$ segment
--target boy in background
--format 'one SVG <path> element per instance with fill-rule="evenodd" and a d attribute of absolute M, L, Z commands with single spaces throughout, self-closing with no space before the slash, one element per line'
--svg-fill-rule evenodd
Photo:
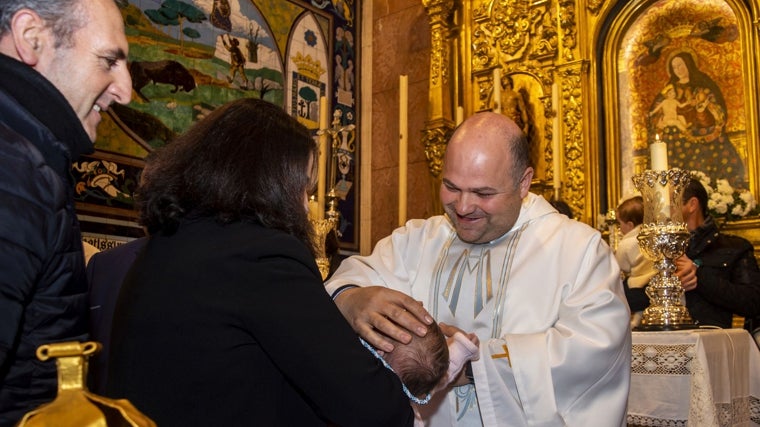
<path fill-rule="evenodd" d="M 622 200 L 616 210 L 616 217 L 623 236 L 618 244 L 615 256 L 620 267 L 623 281 L 626 288 L 636 289 L 645 287 L 656 272 L 652 261 L 645 257 L 639 247 L 638 236 L 644 215 L 643 208 L 643 198 L 639 196 L 635 196 Z M 637 327 L 641 321 L 643 308 L 631 306 L 632 315 L 631 320 L 631 327 Z"/>

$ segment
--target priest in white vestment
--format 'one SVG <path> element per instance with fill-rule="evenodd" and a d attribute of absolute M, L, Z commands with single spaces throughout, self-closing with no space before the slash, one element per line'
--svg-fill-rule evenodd
<path fill-rule="evenodd" d="M 441 200 L 447 214 L 423 220 L 411 220 L 378 243 L 371 255 L 346 258 L 326 286 L 344 315 L 357 332 L 379 349 L 392 350 L 393 339 L 404 341 L 433 319 L 477 335 L 481 342 L 479 360 L 471 362 L 471 371 L 447 392 L 438 393 L 430 404 L 419 408 L 428 426 L 624 426 L 630 377 L 631 341 L 628 310 L 615 257 L 597 230 L 558 213 L 544 198 L 528 192 L 534 171 L 528 164 L 528 142 L 511 119 L 486 111 L 472 116 L 456 130 L 448 146 L 444 164 Z"/>

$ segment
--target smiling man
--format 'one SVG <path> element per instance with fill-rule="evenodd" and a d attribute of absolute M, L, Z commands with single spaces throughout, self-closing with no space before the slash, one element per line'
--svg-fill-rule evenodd
<path fill-rule="evenodd" d="M 392 351 L 394 340 L 407 343 L 413 333 L 422 336 L 433 318 L 450 326 L 441 326 L 448 337 L 458 330 L 475 333 L 481 342 L 479 360 L 471 362 L 448 393 L 441 393 L 419 410 L 429 426 L 583 426 L 587 425 L 624 426 L 630 375 L 631 344 L 628 307 L 624 297 L 617 264 L 612 253 L 597 231 L 556 211 L 544 198 L 529 192 L 533 171 L 529 164 L 529 145 L 521 130 L 510 118 L 489 111 L 475 114 L 458 127 L 447 146 L 440 195 L 446 214 L 423 220 L 411 220 L 378 243 L 371 255 L 346 258 L 326 286 L 345 317 L 362 337 L 384 351 Z"/>
<path fill-rule="evenodd" d="M 87 289 L 80 231 L 74 208 L 71 163 L 81 155 L 92 152 L 101 113 L 115 102 L 125 104 L 131 99 L 131 81 L 126 64 L 128 47 L 121 13 L 114 0 L 2 0 L 0 4 L 0 170 L 0 426 L 12 426 L 24 413 L 55 398 L 57 386 L 55 363 L 36 361 L 35 350 L 43 343 L 87 339 Z"/>

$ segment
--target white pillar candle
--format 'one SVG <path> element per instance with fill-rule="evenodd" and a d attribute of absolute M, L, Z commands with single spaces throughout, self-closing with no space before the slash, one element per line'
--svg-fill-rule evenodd
<path fill-rule="evenodd" d="M 406 221 L 407 209 L 407 162 L 408 150 L 407 143 L 408 121 L 408 75 L 401 75 L 399 79 L 399 197 L 399 205 L 398 218 L 399 226 L 403 225 Z"/>
<path fill-rule="evenodd" d="M 561 158 L 562 156 L 560 143 L 559 120 L 559 114 L 555 114 L 552 120 L 552 126 L 553 130 L 552 143 L 553 183 L 554 195 L 556 200 L 560 200 L 561 178 Z M 552 103 L 555 111 L 559 111 L 559 88 L 556 82 L 552 86 Z"/>
<path fill-rule="evenodd" d="M 671 212 L 670 207 L 671 200 L 670 195 L 670 185 L 661 185 L 658 181 L 655 185 L 655 203 L 659 204 L 659 209 L 654 212 L 658 212 L 656 222 L 664 222 L 670 219 Z M 668 170 L 667 147 L 666 143 L 660 142 L 658 133 L 655 138 L 655 142 L 650 145 L 650 152 L 651 170 L 658 172 Z"/>
<path fill-rule="evenodd" d="M 558 135 L 554 135 L 552 142 L 553 148 L 552 158 L 553 168 L 553 174 L 552 181 L 553 187 L 556 191 L 561 188 L 561 157 L 562 155 Z"/>
<path fill-rule="evenodd" d="M 651 169 L 657 171 L 663 171 L 668 170 L 667 147 L 666 143 L 659 141 L 659 135 L 656 135 L 655 142 L 650 145 L 651 165 Z"/>
<path fill-rule="evenodd" d="M 319 219 L 319 215 L 320 207 L 317 201 L 315 196 L 311 196 L 308 202 L 308 207 L 309 217 L 314 220 Z"/>
<path fill-rule="evenodd" d="M 496 67 L 493 71 L 493 111 L 497 113 L 501 113 L 501 69 Z"/>
<path fill-rule="evenodd" d="M 327 139 L 329 138 L 327 132 L 329 120 L 329 116 L 326 96 L 320 97 L 319 112 L 319 123 L 320 133 L 319 137 L 318 173 L 316 211 L 316 219 L 324 219 L 325 207 L 326 179 Z"/>

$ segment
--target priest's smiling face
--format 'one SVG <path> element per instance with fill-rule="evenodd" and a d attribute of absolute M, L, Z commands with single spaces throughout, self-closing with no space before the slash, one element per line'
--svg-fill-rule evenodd
<path fill-rule="evenodd" d="M 502 236 L 512 228 L 518 218 L 523 198 L 527 196 L 534 171 L 529 167 L 523 169 L 520 174 L 514 173 L 513 162 L 509 135 L 521 132 L 514 122 L 499 114 L 489 112 L 476 114 L 463 123 L 457 130 L 448 144 L 443 170 L 440 196 L 445 211 L 453 223 L 459 238 L 463 241 L 474 244 L 490 242 Z"/>

